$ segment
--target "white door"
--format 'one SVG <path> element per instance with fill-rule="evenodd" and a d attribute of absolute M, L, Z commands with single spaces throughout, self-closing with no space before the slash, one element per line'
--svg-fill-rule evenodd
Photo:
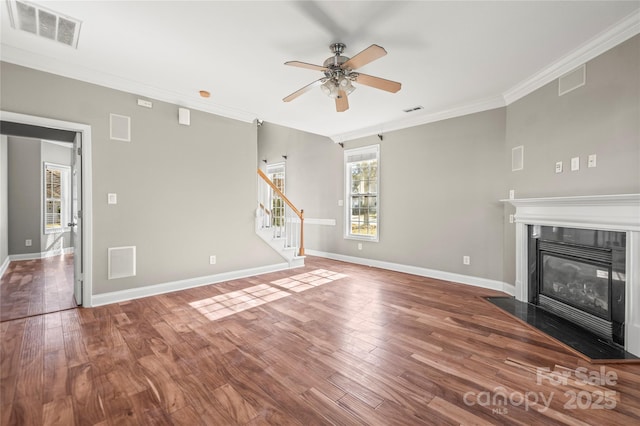
<path fill-rule="evenodd" d="M 81 168 L 82 134 L 78 132 L 74 141 L 73 152 L 71 156 L 71 191 L 72 197 L 71 220 L 68 226 L 71 228 L 71 238 L 74 249 L 74 294 L 77 305 L 82 305 L 83 299 L 83 285 L 82 230 L 82 189 Z"/>

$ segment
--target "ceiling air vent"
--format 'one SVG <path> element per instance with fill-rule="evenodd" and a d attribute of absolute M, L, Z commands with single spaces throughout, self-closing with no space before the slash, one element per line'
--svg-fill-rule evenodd
<path fill-rule="evenodd" d="M 423 109 L 423 107 L 421 106 L 417 106 L 415 107 L 402 110 L 406 113 L 409 113 L 415 111 Z"/>
<path fill-rule="evenodd" d="M 48 39 L 76 48 L 77 48 L 79 33 L 81 25 L 81 21 L 61 14 L 36 4 L 24 1 L 14 0 L 8 1 L 12 27 Z"/>

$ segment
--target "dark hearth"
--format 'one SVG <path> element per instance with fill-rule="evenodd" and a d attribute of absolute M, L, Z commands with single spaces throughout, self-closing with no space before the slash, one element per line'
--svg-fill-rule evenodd
<path fill-rule="evenodd" d="M 565 319 L 550 313 L 546 310 L 532 304 L 519 301 L 512 297 L 486 297 L 488 301 L 527 324 L 541 331 L 587 357 L 591 362 L 637 361 L 638 357 L 626 351 L 618 345 L 603 340 L 597 336 Z"/>

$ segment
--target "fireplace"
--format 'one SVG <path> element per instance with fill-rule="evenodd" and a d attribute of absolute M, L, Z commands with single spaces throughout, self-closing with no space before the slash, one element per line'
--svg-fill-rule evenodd
<path fill-rule="evenodd" d="M 515 206 L 516 264 L 514 294 L 517 301 L 544 305 L 549 311 L 559 307 L 568 316 L 579 311 L 579 321 L 592 321 L 588 325 L 596 334 L 616 343 L 632 354 L 640 357 L 640 194 L 606 195 L 517 199 L 502 200 Z M 624 251 L 624 264 L 620 257 Z"/>
<path fill-rule="evenodd" d="M 529 302 L 537 305 L 584 328 L 606 340 L 624 347 L 626 243 L 626 234 L 622 232 L 533 225 L 528 225 L 529 257 Z"/>

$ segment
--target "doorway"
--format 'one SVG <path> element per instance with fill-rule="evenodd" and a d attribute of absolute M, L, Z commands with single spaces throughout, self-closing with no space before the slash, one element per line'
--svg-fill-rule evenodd
<path fill-rule="evenodd" d="M 91 127 L 86 125 L 2 111 L 0 115 L 2 122 L 0 133 L 47 140 L 43 144 L 68 153 L 66 163 L 59 156 L 56 161 L 44 161 L 44 149 L 40 148 L 39 169 L 37 175 L 40 185 L 38 200 L 39 241 L 34 238 L 18 239 L 18 244 L 29 245 L 34 248 L 21 249 L 22 253 L 8 253 L 8 249 L 0 251 L 0 264 L 2 275 L 2 299 L 1 321 L 21 317 L 53 312 L 78 306 L 91 306 L 91 168 Z M 0 240 L 8 247 L 8 226 L 4 226 Z M 13 298 L 6 297 L 10 289 Z M 6 187 L 3 192 L 11 192 Z"/>
<path fill-rule="evenodd" d="M 71 158 L 74 147 L 74 142 L 58 141 L 11 135 L 18 133 L 3 125 L 1 129 L 2 133 L 3 154 L 7 155 L 7 161 L 3 163 L 3 174 L 6 178 L 7 198 L 2 200 L 7 203 L 7 252 L 10 262 L 1 278 L 0 291 L 0 321 L 9 320 L 74 308 L 78 305 L 74 293 L 74 249 L 71 230 L 68 225 L 71 220 L 72 204 Z"/>

